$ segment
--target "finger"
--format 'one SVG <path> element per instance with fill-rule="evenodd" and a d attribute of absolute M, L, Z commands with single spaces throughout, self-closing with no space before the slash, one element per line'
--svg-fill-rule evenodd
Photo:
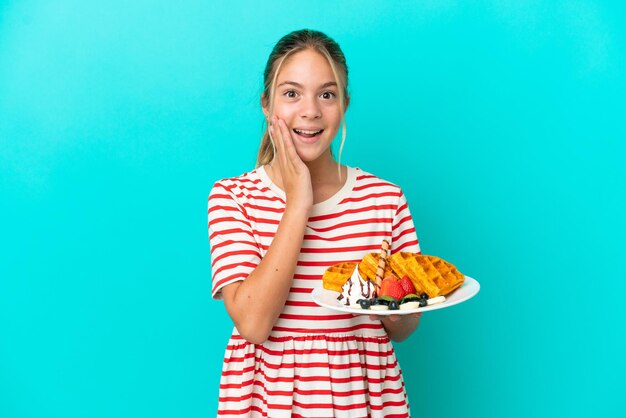
<path fill-rule="evenodd" d="M 285 122 L 279 119 L 279 124 L 281 131 L 283 141 L 284 145 L 284 151 L 289 160 L 293 163 L 297 164 L 302 162 L 300 158 L 297 154 L 294 143 L 294 140 Z"/>
<path fill-rule="evenodd" d="M 280 163 L 280 159 L 283 157 L 284 151 L 284 144 L 281 131 L 278 125 L 278 119 L 275 115 L 270 120 L 270 124 L 269 128 L 270 138 L 274 146 L 275 154 L 274 158 Z"/>
<path fill-rule="evenodd" d="M 281 135 L 281 133 L 277 126 L 277 118 L 273 116 L 270 120 L 269 127 L 268 125 L 269 130 L 270 138 L 274 144 L 275 148 L 277 146 L 277 142 L 282 142 Z"/>
<path fill-rule="evenodd" d="M 285 121 L 279 118 L 276 119 L 277 123 L 277 127 L 280 131 L 282 139 L 286 143 L 288 139 L 291 139 L 290 133 Z"/>

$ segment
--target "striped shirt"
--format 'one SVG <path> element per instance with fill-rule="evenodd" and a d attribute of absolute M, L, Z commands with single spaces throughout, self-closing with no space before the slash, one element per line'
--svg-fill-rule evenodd
<path fill-rule="evenodd" d="M 419 245 L 406 199 L 399 187 L 361 170 L 349 167 L 346 183 L 333 197 L 312 206 L 289 294 L 284 307 L 267 341 L 262 344 L 251 344 L 243 339 L 235 328 L 226 349 L 221 381 L 218 416 L 316 416 L 375 417 L 408 416 L 408 404 L 401 373 L 393 348 L 380 321 L 371 321 L 368 315 L 355 315 L 334 311 L 314 304 L 310 294 L 313 288 L 320 286 L 322 274 L 330 265 L 347 261 L 358 261 L 368 252 L 378 252 L 383 238 L 390 241 L 392 254 L 399 251 L 419 252 Z M 256 267 L 269 249 L 285 208 L 285 194 L 269 178 L 262 166 L 238 177 L 217 181 L 209 195 L 208 214 L 212 264 L 212 295 L 219 300 L 223 286 L 245 279 Z"/>

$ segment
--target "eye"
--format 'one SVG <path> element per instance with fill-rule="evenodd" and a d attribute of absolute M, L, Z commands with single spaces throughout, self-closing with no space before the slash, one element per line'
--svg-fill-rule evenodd
<path fill-rule="evenodd" d="M 336 94 L 335 93 L 330 91 L 326 91 L 321 94 L 321 97 L 326 100 L 330 100 L 336 98 Z"/>
<path fill-rule="evenodd" d="M 297 92 L 293 90 L 287 90 L 282 94 L 288 98 L 296 98 L 297 96 Z"/>

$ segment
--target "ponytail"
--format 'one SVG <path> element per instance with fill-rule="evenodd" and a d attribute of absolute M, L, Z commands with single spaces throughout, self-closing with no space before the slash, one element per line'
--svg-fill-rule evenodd
<path fill-rule="evenodd" d="M 274 147 L 270 138 L 268 130 L 266 128 L 263 134 L 257 157 L 256 167 L 259 167 L 268 164 L 273 160 L 274 156 Z"/>

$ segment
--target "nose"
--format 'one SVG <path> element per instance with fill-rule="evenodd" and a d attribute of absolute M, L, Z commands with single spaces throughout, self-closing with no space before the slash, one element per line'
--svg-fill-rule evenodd
<path fill-rule="evenodd" d="M 316 97 L 311 97 L 301 101 L 302 106 L 300 110 L 300 116 L 303 118 L 312 119 L 316 119 L 321 117 L 321 110 L 318 102 Z"/>

